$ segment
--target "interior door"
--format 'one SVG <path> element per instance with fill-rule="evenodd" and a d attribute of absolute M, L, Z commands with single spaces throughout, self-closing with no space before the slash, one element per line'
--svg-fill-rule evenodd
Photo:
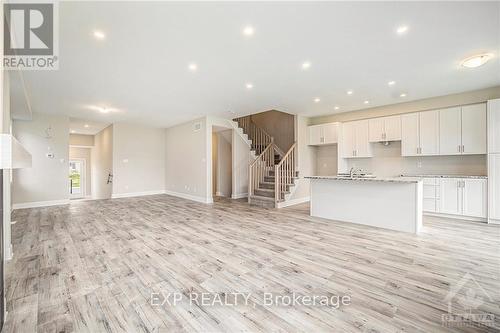
<path fill-rule="evenodd" d="M 485 218 L 487 215 L 487 179 L 466 179 L 462 181 L 464 185 L 463 190 L 463 214 L 467 216 L 477 217 L 481 217 Z"/>
<path fill-rule="evenodd" d="M 453 178 L 449 178 L 445 179 L 440 179 L 440 213 L 460 215 L 462 212 L 462 190 L 459 186 L 461 180 Z"/>
<path fill-rule="evenodd" d="M 389 117 L 385 117 L 384 120 L 385 140 L 390 141 L 396 141 L 401 140 L 401 116 L 393 116 Z"/>
<path fill-rule="evenodd" d="M 85 160 L 70 160 L 69 165 L 69 184 L 70 198 L 76 199 L 79 198 L 83 198 L 85 195 Z"/>
<path fill-rule="evenodd" d="M 481 104 L 462 106 L 462 136 L 463 154 L 486 154 L 487 148 L 487 128 L 486 104 Z"/>
<path fill-rule="evenodd" d="M 439 110 L 439 149 L 441 155 L 461 155 L 462 135 L 462 130 L 461 107 L 453 107 L 455 108 L 450 108 Z"/>
<path fill-rule="evenodd" d="M 402 149 L 402 156 L 418 156 L 418 148 L 420 147 L 419 136 L 419 113 L 414 113 L 412 114 L 401 115 L 401 125 L 402 141 L 401 145 Z"/>
<path fill-rule="evenodd" d="M 420 144 L 421 155 L 439 155 L 439 111 L 435 110 L 436 111 L 431 111 L 421 112 L 419 115 L 419 122 Z"/>

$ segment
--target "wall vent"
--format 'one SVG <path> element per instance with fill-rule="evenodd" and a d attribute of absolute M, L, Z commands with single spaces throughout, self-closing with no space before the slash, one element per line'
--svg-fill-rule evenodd
<path fill-rule="evenodd" d="M 193 127 L 195 132 L 200 130 L 202 125 L 201 122 L 196 122 L 198 123 L 195 123 Z"/>

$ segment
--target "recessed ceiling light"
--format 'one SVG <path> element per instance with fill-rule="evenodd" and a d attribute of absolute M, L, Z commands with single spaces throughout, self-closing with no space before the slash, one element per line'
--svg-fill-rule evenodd
<path fill-rule="evenodd" d="M 247 83 L 246 86 L 247 89 L 252 89 L 253 88 L 253 84 L 251 83 Z"/>
<path fill-rule="evenodd" d="M 461 63 L 462 66 L 468 68 L 475 68 L 483 65 L 490 60 L 493 56 L 491 53 L 487 53 L 483 54 L 477 55 L 464 59 Z"/>
<path fill-rule="evenodd" d="M 255 30 L 252 26 L 246 26 L 243 30 L 243 34 L 247 36 L 252 36 L 254 34 Z"/>
<path fill-rule="evenodd" d="M 398 35 L 402 35 L 406 33 L 408 30 L 408 26 L 404 25 L 400 26 L 396 29 L 396 31 Z"/>
<path fill-rule="evenodd" d="M 302 65 L 302 69 L 303 69 L 305 70 L 310 68 L 311 64 L 310 62 L 304 62 Z"/>
<path fill-rule="evenodd" d="M 347 93 L 348 95 L 352 95 L 353 93 L 353 91 L 352 90 L 348 90 Z"/>
<path fill-rule="evenodd" d="M 319 103 L 321 101 L 320 98 L 315 98 L 314 101 L 315 103 Z"/>
<path fill-rule="evenodd" d="M 366 100 L 365 99 L 364 104 L 369 104 L 369 102 L 370 101 Z"/>
<path fill-rule="evenodd" d="M 69 132 L 74 133 L 75 133 L 75 130 L 72 130 Z"/>
<path fill-rule="evenodd" d="M 388 85 L 391 86 L 395 85 L 396 82 L 394 81 L 390 81 L 389 80 Z"/>
<path fill-rule="evenodd" d="M 193 72 L 196 71 L 197 71 L 198 67 L 196 63 L 191 63 L 188 65 L 188 69 Z"/>
<path fill-rule="evenodd" d="M 106 38 L 106 34 L 105 36 L 104 32 L 97 30 L 96 29 L 93 33 L 93 35 L 96 39 L 100 40 L 104 40 Z"/>
<path fill-rule="evenodd" d="M 334 110 L 338 110 L 341 108 L 338 106 L 336 106 L 335 105 Z"/>
<path fill-rule="evenodd" d="M 408 95 L 406 93 L 402 93 L 401 92 L 400 97 L 405 97 Z"/>
<path fill-rule="evenodd" d="M 103 107 L 100 109 L 101 114 L 102 113 L 109 113 L 111 110 L 107 108 Z"/>
<path fill-rule="evenodd" d="M 87 124 L 84 125 L 85 128 L 89 128 L 89 125 Z"/>

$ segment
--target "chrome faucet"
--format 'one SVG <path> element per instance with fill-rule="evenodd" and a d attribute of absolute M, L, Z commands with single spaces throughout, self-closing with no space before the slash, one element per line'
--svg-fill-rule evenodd
<path fill-rule="evenodd" d="M 355 176 L 358 172 L 362 173 L 362 169 L 358 168 L 352 167 L 349 172 L 350 178 L 354 178 L 352 177 Z"/>

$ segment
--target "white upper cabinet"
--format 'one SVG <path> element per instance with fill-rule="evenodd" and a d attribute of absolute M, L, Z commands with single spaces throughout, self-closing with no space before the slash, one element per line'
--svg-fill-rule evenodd
<path fill-rule="evenodd" d="M 420 155 L 439 155 L 439 111 L 427 111 L 425 112 L 420 112 L 419 116 L 420 150 Z"/>
<path fill-rule="evenodd" d="M 369 119 L 369 141 L 372 142 L 378 142 L 385 141 L 384 138 L 385 127 L 384 120 L 383 118 L 376 118 L 372 119 Z"/>
<path fill-rule="evenodd" d="M 440 139 L 440 155 L 482 154 L 486 154 L 486 105 L 484 104 L 478 104 L 439 110 L 440 120 L 440 129 L 439 133 Z"/>
<path fill-rule="evenodd" d="M 401 116 L 397 116 L 385 117 L 385 140 L 390 141 L 397 141 L 401 140 L 402 136 L 401 135 Z"/>
<path fill-rule="evenodd" d="M 369 142 L 369 124 L 368 120 L 362 120 L 360 121 L 348 122 L 343 124 L 342 131 L 342 157 L 346 158 L 365 157 L 371 157 L 372 155 L 371 148 Z"/>
<path fill-rule="evenodd" d="M 457 155 L 461 154 L 462 138 L 462 128 L 461 107 L 455 107 L 451 108 L 439 110 L 439 116 L 440 150 L 440 154 L 445 155 Z"/>
<path fill-rule="evenodd" d="M 315 125 L 313 126 L 308 126 L 308 134 L 309 140 L 308 144 L 311 145 L 318 145 L 322 144 L 321 139 L 322 141 L 322 133 L 321 135 L 322 130 L 322 126 L 320 125 Z"/>
<path fill-rule="evenodd" d="M 495 153 L 500 153 L 500 99 L 493 100 L 489 100 L 487 105 L 488 111 L 488 145 L 488 153 L 492 154 Z"/>
<path fill-rule="evenodd" d="M 402 156 L 408 156 L 437 155 L 439 154 L 439 111 L 425 111 L 427 112 L 422 112 L 403 115 L 401 119 L 402 137 Z"/>
<path fill-rule="evenodd" d="M 327 123 L 325 124 L 308 126 L 308 134 L 309 140 L 308 145 L 325 145 L 334 144 L 338 143 L 338 133 L 339 123 Z"/>
<path fill-rule="evenodd" d="M 487 112 L 485 102 L 480 104 L 462 106 L 462 154 L 486 154 L 487 150 Z"/>
<path fill-rule="evenodd" d="M 388 117 L 384 117 L 371 119 L 369 121 L 369 142 L 393 141 L 401 140 L 401 116 L 392 116 Z"/>

